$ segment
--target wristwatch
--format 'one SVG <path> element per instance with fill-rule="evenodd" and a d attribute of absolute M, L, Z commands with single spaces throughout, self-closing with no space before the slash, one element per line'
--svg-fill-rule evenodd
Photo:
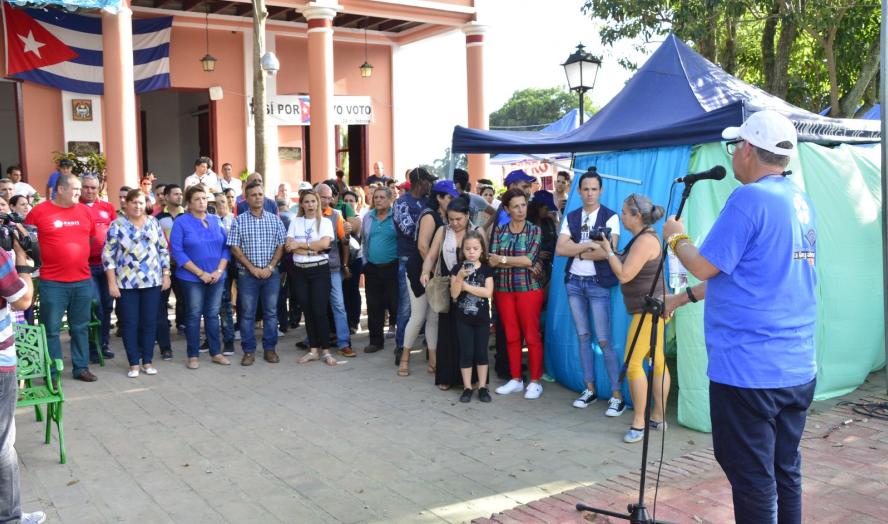
<path fill-rule="evenodd" d="M 500 264 L 506 264 L 506 257 L 501 255 L 500 258 Z"/>

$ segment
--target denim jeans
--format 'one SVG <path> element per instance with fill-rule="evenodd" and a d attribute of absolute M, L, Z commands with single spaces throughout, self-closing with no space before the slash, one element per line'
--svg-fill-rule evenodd
<path fill-rule="evenodd" d="M 210 356 L 221 354 L 220 339 L 219 312 L 224 284 L 224 280 L 220 280 L 212 284 L 207 284 L 179 279 L 179 286 L 185 299 L 185 317 L 187 349 L 187 357 L 192 358 L 199 357 L 201 317 L 203 317 Z"/>
<path fill-rule="evenodd" d="M 111 320 L 111 313 L 114 306 L 114 301 L 109 292 L 108 280 L 102 265 L 90 266 L 92 278 L 93 288 L 97 302 L 97 314 L 101 322 L 100 334 L 101 336 L 101 348 L 103 351 L 108 349 Z M 98 350 L 94 346 L 93 340 L 89 339 L 90 353 L 93 354 Z"/>
<path fill-rule="evenodd" d="M 252 353 L 256 351 L 255 327 L 257 307 L 261 297 L 263 312 L 263 332 L 262 341 L 263 349 L 267 351 L 274 351 L 277 343 L 277 300 L 280 287 L 280 275 L 277 269 L 273 270 L 271 276 L 266 279 L 258 279 L 245 269 L 238 267 L 238 301 L 241 342 L 241 346 L 244 353 Z"/>
<path fill-rule="evenodd" d="M 161 286 L 155 286 L 150 288 L 134 289 L 121 289 L 121 298 L 119 308 L 122 338 L 130 366 L 152 363 L 157 329 L 156 323 L 157 317 L 154 313 L 159 307 L 161 296 Z"/>
<path fill-rule="evenodd" d="M 611 301 L 610 290 L 599 285 L 594 277 L 585 277 L 570 275 L 566 284 L 566 292 L 578 339 L 579 356 L 585 384 L 595 384 L 595 354 L 590 326 L 590 312 L 595 335 L 601 347 L 611 391 L 619 390 L 619 361 L 613 346 L 611 331 Z"/>
<path fill-rule="evenodd" d="M 397 317 L 396 344 L 396 348 L 403 347 L 406 328 L 411 312 L 409 286 L 406 273 L 407 273 L 406 267 L 409 256 L 399 256 L 399 262 L 398 273 L 399 297 Z"/>
<path fill-rule="evenodd" d="M 343 286 L 342 273 L 338 270 L 330 270 L 330 280 L 331 284 L 329 296 L 329 302 L 333 317 L 337 342 L 337 349 L 342 349 L 350 346 L 350 334 L 342 291 Z M 308 346 L 309 340 L 307 335 L 304 339 L 304 343 Z"/>
<path fill-rule="evenodd" d="M 90 278 L 74 282 L 64 282 L 41 280 L 39 290 L 41 318 L 46 330 L 47 344 L 50 357 L 54 359 L 62 359 L 62 350 L 60 340 L 61 320 L 67 311 L 71 339 L 70 348 L 72 363 L 72 372 L 75 377 L 83 370 L 88 369 L 89 359 L 88 336 L 88 324 L 91 314 L 91 302 L 93 298 L 93 285 Z"/>
<path fill-rule="evenodd" d="M 232 291 L 233 279 L 230 272 L 226 272 L 226 278 L 224 279 L 221 299 L 220 312 L 220 316 L 222 339 L 223 344 L 233 343 L 234 339 L 234 324 L 232 302 Z"/>
<path fill-rule="evenodd" d="M 15 419 L 15 410 L 18 384 L 15 371 L 9 372 L 0 372 L 0 523 L 13 522 L 18 522 L 21 516 L 20 497 L 20 475 L 17 455 L 14 447 L 16 434 Z"/>
<path fill-rule="evenodd" d="M 738 524 L 778 523 L 783 524 L 800 524 L 802 520 L 802 483 L 799 444 L 805 426 L 807 411 L 813 398 L 816 381 L 793 387 L 766 389 L 744 388 L 710 382 L 710 410 L 713 444 L 716 459 L 724 471 L 732 487 L 735 518 Z"/>

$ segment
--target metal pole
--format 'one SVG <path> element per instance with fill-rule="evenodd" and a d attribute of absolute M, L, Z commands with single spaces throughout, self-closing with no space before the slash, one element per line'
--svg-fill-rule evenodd
<path fill-rule="evenodd" d="M 888 103 L 888 72 L 886 72 L 886 49 L 888 45 L 888 0 L 881 0 L 882 11 L 880 43 L 881 62 L 879 94 L 881 125 L 881 193 L 882 215 L 882 241 L 881 250 L 883 261 L 883 329 L 888 323 L 888 293 L 885 286 L 888 281 L 888 255 L 886 255 L 886 247 L 888 247 L 888 170 L 888 148 L 886 148 L 886 103 Z M 888 338 L 882 337 L 885 344 L 886 363 L 888 361 Z M 888 376 L 888 365 L 886 365 L 886 376 Z"/>
<path fill-rule="evenodd" d="M 581 88 L 578 89 L 579 97 L 579 125 L 581 126 L 584 122 L 584 90 Z"/>

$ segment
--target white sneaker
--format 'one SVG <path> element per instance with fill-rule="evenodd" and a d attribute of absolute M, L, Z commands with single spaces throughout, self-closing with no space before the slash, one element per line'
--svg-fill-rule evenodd
<path fill-rule="evenodd" d="M 608 402 L 608 408 L 605 413 L 606 416 L 613 417 L 619 416 L 625 411 L 626 407 L 626 403 L 624 399 L 620 399 L 615 397 L 611 397 Z"/>
<path fill-rule="evenodd" d="M 157 368 L 153 367 L 144 367 L 143 369 L 146 375 L 156 375 L 158 372 Z"/>
<path fill-rule="evenodd" d="M 524 385 L 522 380 L 513 379 L 505 384 L 499 387 L 495 390 L 497 394 L 504 395 L 524 391 Z"/>
<path fill-rule="evenodd" d="M 137 369 L 130 369 L 127 373 L 128 378 L 134 378 L 139 377 L 140 373 L 141 372 Z"/>
<path fill-rule="evenodd" d="M 593 391 L 588 390 L 590 389 L 585 389 L 582 393 L 573 403 L 573 407 L 577 408 L 584 409 L 597 400 L 597 394 Z"/>
<path fill-rule="evenodd" d="M 537 399 L 542 395 L 543 389 L 540 384 L 535 382 L 531 382 L 527 387 L 524 397 L 526 399 Z"/>
<path fill-rule="evenodd" d="M 46 521 L 46 514 L 41 511 L 38 511 L 30 513 L 21 513 L 20 524 L 41 524 Z"/>

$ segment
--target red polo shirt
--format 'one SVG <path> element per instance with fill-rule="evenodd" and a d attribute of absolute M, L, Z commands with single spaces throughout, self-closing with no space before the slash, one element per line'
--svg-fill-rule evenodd
<path fill-rule="evenodd" d="M 75 282 L 91 278 L 89 263 L 91 238 L 97 234 L 91 211 L 87 206 L 78 203 L 69 208 L 60 207 L 50 199 L 35 206 L 27 216 L 25 223 L 37 227 L 43 265 L 40 270 L 40 279 L 61 282 Z"/>
<path fill-rule="evenodd" d="M 89 266 L 95 266 L 102 265 L 102 252 L 110 225 L 117 217 L 115 208 L 108 202 L 101 200 L 97 200 L 91 204 L 84 203 L 89 209 L 92 215 L 95 226 L 95 235 L 91 246 L 89 260 Z"/>

